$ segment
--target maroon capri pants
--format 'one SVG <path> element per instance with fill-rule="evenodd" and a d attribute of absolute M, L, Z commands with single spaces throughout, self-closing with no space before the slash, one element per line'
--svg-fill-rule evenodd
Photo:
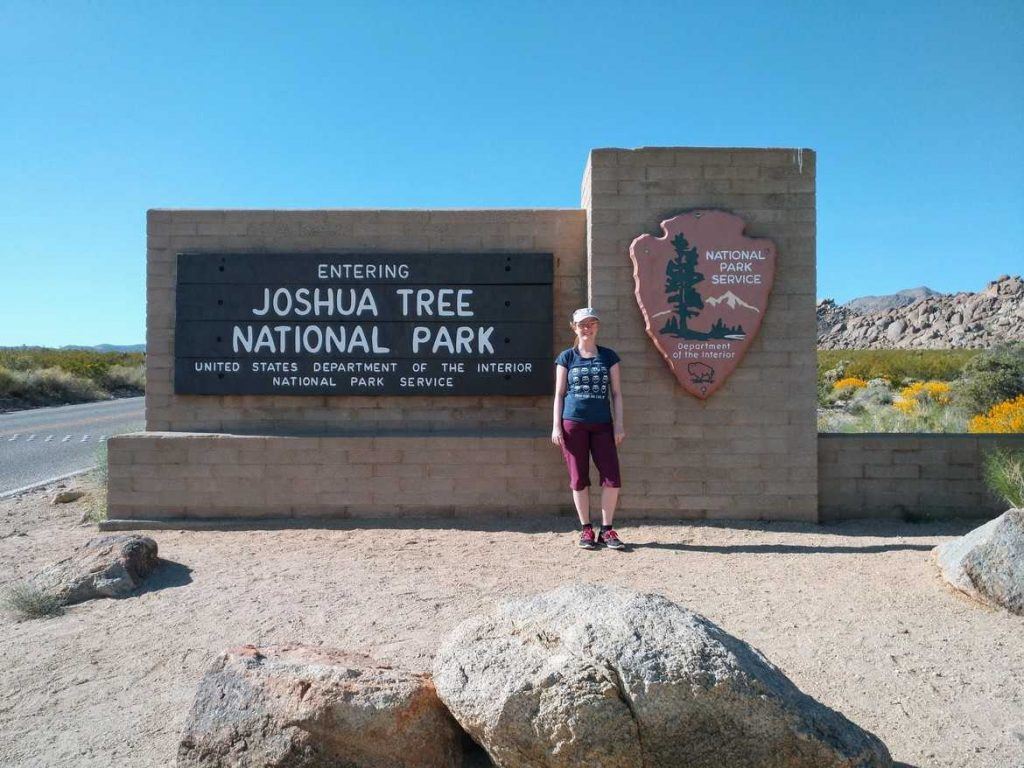
<path fill-rule="evenodd" d="M 620 471 L 612 423 L 600 423 L 584 422 L 562 419 L 563 445 L 562 451 L 569 470 L 571 489 L 578 491 L 590 487 L 590 455 L 598 469 L 601 487 L 621 487 Z"/>

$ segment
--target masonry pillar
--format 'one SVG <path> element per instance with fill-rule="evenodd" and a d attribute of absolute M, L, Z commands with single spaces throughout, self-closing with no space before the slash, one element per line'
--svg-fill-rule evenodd
<path fill-rule="evenodd" d="M 587 211 L 589 301 L 602 315 L 601 343 L 622 355 L 627 439 L 619 451 L 623 469 L 623 511 L 630 514 L 684 518 L 817 520 L 816 335 L 815 304 L 816 260 L 815 155 L 811 150 L 645 148 L 592 150 L 582 184 L 582 204 Z M 742 361 L 723 386 L 705 401 L 685 393 L 649 339 L 636 301 L 629 247 L 634 238 L 645 233 L 661 236 L 660 221 L 694 208 L 726 209 L 747 221 L 746 235 L 773 239 L 778 253 L 774 284 L 760 330 Z"/>

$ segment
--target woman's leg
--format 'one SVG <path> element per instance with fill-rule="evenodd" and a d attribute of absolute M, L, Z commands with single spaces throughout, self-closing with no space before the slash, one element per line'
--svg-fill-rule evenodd
<path fill-rule="evenodd" d="M 620 489 L 616 487 L 602 487 L 601 502 L 602 525 L 612 526 L 619 495 Z"/>
<path fill-rule="evenodd" d="M 590 436 L 583 423 L 563 419 L 563 453 L 569 472 L 573 501 L 582 526 L 590 522 L 589 493 Z"/>
<path fill-rule="evenodd" d="M 582 490 L 573 490 L 572 493 L 574 503 L 581 525 L 590 524 L 589 496 L 589 487 Z"/>
<path fill-rule="evenodd" d="M 591 436 L 591 450 L 599 473 L 602 490 L 601 500 L 602 526 L 612 526 L 620 492 L 621 481 L 617 451 L 614 440 L 614 433 L 612 425 L 608 424 L 593 432 Z"/>

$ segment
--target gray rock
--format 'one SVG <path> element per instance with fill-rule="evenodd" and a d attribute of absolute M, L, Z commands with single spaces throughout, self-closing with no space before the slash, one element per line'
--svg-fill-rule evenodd
<path fill-rule="evenodd" d="M 51 498 L 51 505 L 63 504 L 73 502 L 85 496 L 85 492 L 79 489 L 70 489 L 56 492 Z"/>
<path fill-rule="evenodd" d="M 439 696 L 470 735 L 485 748 L 498 767 L 708 768 L 762 766 L 821 768 L 891 766 L 890 754 L 877 738 L 805 694 L 755 649 L 725 632 L 706 619 L 658 595 L 591 585 L 575 585 L 503 605 L 487 615 L 471 618 L 455 628 L 442 645 L 435 660 L 434 677 Z"/>
<path fill-rule="evenodd" d="M 1003 608 L 1018 615 L 1024 615 L 1024 509 L 1010 509 L 1005 513 L 975 529 L 964 536 L 938 546 L 933 551 L 942 576 L 950 585 L 982 603 Z"/>
<path fill-rule="evenodd" d="M 393 669 L 362 654 L 302 645 L 246 646 L 226 650 L 212 663 L 199 685 L 179 743 L 177 768 L 432 768 L 458 768 L 462 762 L 461 731 L 438 699 L 428 675 Z"/>
<path fill-rule="evenodd" d="M 907 324 L 904 320 L 898 319 L 887 327 L 886 332 L 885 332 L 888 339 L 893 342 L 896 342 L 902 339 L 905 329 L 906 331 Z"/>
<path fill-rule="evenodd" d="M 140 586 L 158 562 L 156 542 L 151 537 L 133 534 L 110 534 L 93 538 L 75 549 L 72 555 L 49 566 L 31 579 L 32 583 L 59 598 L 68 605 L 91 599 L 107 597 L 115 598 L 124 597 Z"/>

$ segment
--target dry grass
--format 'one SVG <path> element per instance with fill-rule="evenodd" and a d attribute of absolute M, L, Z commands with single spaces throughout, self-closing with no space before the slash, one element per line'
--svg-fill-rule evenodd
<path fill-rule="evenodd" d="M 51 594 L 27 581 L 19 581 L 7 586 L 0 597 L 0 602 L 7 611 L 19 621 L 51 617 L 59 615 L 65 611 L 62 601 L 56 596 Z"/>

